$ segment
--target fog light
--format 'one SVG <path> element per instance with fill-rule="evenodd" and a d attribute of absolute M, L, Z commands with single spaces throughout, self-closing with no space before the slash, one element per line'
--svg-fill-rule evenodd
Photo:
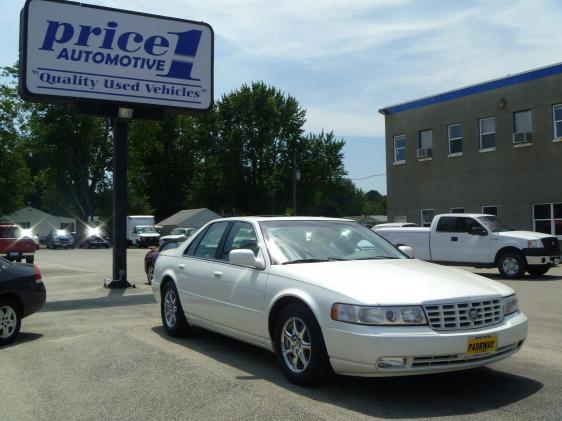
<path fill-rule="evenodd" d="M 379 359 L 378 366 L 380 368 L 405 368 L 406 366 L 406 360 L 405 358 L 397 357 L 384 357 Z"/>

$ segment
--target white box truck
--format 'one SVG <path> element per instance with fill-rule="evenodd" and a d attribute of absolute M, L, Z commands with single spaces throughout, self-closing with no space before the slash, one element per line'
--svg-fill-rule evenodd
<path fill-rule="evenodd" d="M 151 215 L 135 215 L 127 217 L 127 235 L 128 245 L 135 246 L 141 248 L 141 247 L 158 246 L 159 244 L 160 234 L 157 233 L 155 227 L 155 218 Z"/>

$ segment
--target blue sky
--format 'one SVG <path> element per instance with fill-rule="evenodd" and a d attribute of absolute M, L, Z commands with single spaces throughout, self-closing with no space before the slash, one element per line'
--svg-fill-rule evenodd
<path fill-rule="evenodd" d="M 351 179 L 355 179 L 385 172 L 384 141 L 384 117 L 376 112 L 384 106 L 562 61 L 560 47 L 562 36 L 562 3 L 554 0 L 435 1 L 425 0 L 208 0 L 204 2 L 192 0 L 90 0 L 89 3 L 208 22 L 215 30 L 215 99 L 251 81 L 261 80 L 294 96 L 307 111 L 307 131 L 333 130 L 337 137 L 346 140 L 345 165 Z M 25 0 L 0 0 L 0 65 L 13 64 L 17 58 L 20 10 Z M 355 182 L 361 188 L 386 192 L 386 177 L 375 177 Z"/>

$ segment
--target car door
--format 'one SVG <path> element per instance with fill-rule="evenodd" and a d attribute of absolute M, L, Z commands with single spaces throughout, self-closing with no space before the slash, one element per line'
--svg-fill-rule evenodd
<path fill-rule="evenodd" d="M 456 217 L 447 216 L 443 216 L 438 219 L 436 229 L 430 233 L 431 261 L 440 261 L 444 262 L 451 261 L 451 244 L 456 241 Z"/>
<path fill-rule="evenodd" d="M 456 262 L 479 263 L 489 263 L 490 255 L 491 237 L 488 232 L 475 218 L 469 217 L 458 217 L 456 227 L 456 241 L 451 242 L 451 260 Z M 479 228 L 485 231 L 488 235 L 478 235 L 472 232 L 473 227 Z"/>
<path fill-rule="evenodd" d="M 175 260 L 177 265 L 176 271 L 178 275 L 179 293 L 183 309 L 191 320 L 206 325 L 212 322 L 210 307 L 213 302 L 213 290 L 212 279 L 219 247 L 229 225 L 225 220 L 212 224 L 204 231 L 188 246 L 183 255 Z"/>
<path fill-rule="evenodd" d="M 264 258 L 263 251 L 259 248 L 256 228 L 249 222 L 235 221 L 232 225 L 221 249 L 219 259 L 213 269 L 212 277 L 210 281 L 213 304 L 210 305 L 211 317 L 221 330 L 253 342 L 265 343 L 267 336 L 264 308 L 264 299 L 267 276 L 267 271 L 248 267 L 234 265 L 229 262 L 229 254 L 231 250 L 244 248 L 252 250 L 257 257 Z"/>

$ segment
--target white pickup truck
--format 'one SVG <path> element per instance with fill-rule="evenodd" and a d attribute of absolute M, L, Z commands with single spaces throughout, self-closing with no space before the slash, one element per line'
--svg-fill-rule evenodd
<path fill-rule="evenodd" d="M 545 274 L 550 268 L 559 264 L 561 254 L 559 241 L 556 237 L 536 232 L 516 230 L 495 216 L 482 214 L 444 214 L 435 216 L 429 228 L 373 228 L 375 232 L 397 246 L 411 246 L 414 258 L 444 264 L 488 268 L 497 267 L 504 278 L 516 278 L 522 276 L 525 271 L 536 276 Z"/>

